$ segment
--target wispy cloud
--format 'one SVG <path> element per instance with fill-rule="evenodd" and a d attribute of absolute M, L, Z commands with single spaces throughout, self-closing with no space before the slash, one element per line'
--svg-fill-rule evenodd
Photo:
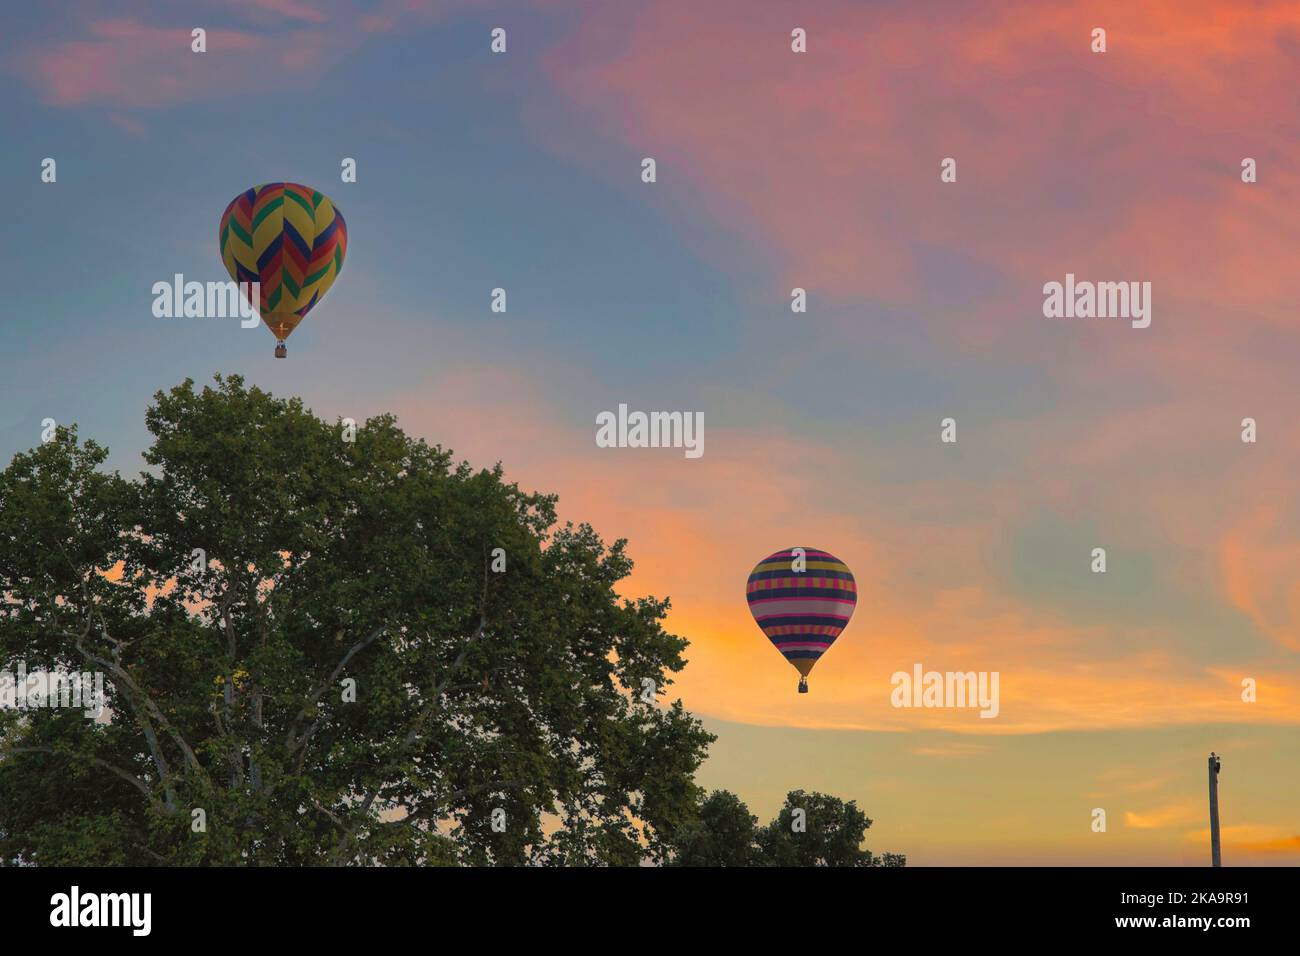
<path fill-rule="evenodd" d="M 43 104 L 67 108 L 102 104 L 121 110 L 153 110 L 191 102 L 229 99 L 264 90 L 309 90 L 339 59 L 375 35 L 391 32 L 406 23 L 430 22 L 454 9 L 474 6 L 472 0 L 441 4 L 410 0 L 385 0 L 362 15 L 342 3 L 311 4 L 301 0 L 239 0 L 225 11 L 242 22 L 238 28 L 178 20 L 172 5 L 135 6 L 130 17 L 90 17 L 81 22 L 79 35 L 37 40 L 7 63 L 8 70 L 28 86 Z M 191 31 L 197 26 L 206 30 L 206 53 L 193 53 Z"/>
<path fill-rule="evenodd" d="M 271 13 L 287 18 L 315 23 L 322 23 L 329 19 L 328 13 L 302 0 L 235 0 L 236 5 L 252 8 Z"/>
<path fill-rule="evenodd" d="M 1124 816 L 1125 825 L 1135 829 L 1156 829 L 1178 827 L 1202 819 L 1204 815 L 1204 809 L 1197 803 L 1189 801 L 1154 808 L 1141 812 L 1125 811 Z"/>

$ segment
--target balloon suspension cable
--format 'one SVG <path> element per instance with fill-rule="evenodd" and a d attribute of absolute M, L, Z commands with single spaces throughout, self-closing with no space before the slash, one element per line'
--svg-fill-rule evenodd
<path fill-rule="evenodd" d="M 798 692 L 802 694 L 808 693 L 808 685 L 806 677 L 802 677 L 798 686 Z"/>

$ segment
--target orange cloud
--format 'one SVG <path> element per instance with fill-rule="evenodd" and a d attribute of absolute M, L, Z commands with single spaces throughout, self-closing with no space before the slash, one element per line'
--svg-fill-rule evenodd
<path fill-rule="evenodd" d="M 1185 825 L 1203 818 L 1205 810 L 1199 803 L 1188 801 L 1159 807 L 1140 813 L 1129 811 L 1124 812 L 1124 821 L 1126 826 L 1136 829 L 1159 829 Z M 1208 840 L 1208 830 L 1205 835 Z"/>
<path fill-rule="evenodd" d="M 1232 853 L 1268 856 L 1294 856 L 1300 859 L 1300 835 L 1296 835 L 1293 828 L 1289 830 L 1278 826 L 1257 823 L 1221 827 L 1221 842 L 1225 856 L 1230 859 Z M 1209 844 L 1209 828 L 1187 832 L 1183 837 L 1188 844 Z"/>
<path fill-rule="evenodd" d="M 1236 845 L 1241 849 L 1249 853 L 1270 854 L 1300 854 L 1300 834 L 1250 842 L 1243 842 Z"/>
<path fill-rule="evenodd" d="M 912 749 L 912 753 L 919 756 L 950 758 L 955 757 L 973 757 L 982 755 L 988 752 L 990 748 L 986 745 L 966 742 L 946 742 L 936 744 L 919 746 Z"/>

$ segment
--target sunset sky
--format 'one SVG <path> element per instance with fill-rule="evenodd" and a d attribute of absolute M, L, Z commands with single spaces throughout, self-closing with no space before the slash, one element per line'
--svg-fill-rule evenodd
<path fill-rule="evenodd" d="M 624 593 L 671 596 L 670 629 L 689 638 L 688 665 L 671 690 L 719 736 L 700 782 L 736 791 L 766 821 L 789 789 L 818 789 L 856 800 L 875 821 L 866 844 L 922 864 L 1207 864 L 1206 754 L 1220 752 L 1224 864 L 1300 864 L 1300 334 L 1295 298 L 1300 250 L 1300 8 L 1293 2 L 1005 3 L 715 0 L 475 2 L 244 0 L 178 5 L 151 1 L 12 5 L 0 41 L 6 308 L 0 335 L 0 460 L 37 443 L 47 416 L 111 446 L 111 466 L 134 475 L 148 439 L 142 416 L 154 390 L 223 372 L 305 402 L 326 419 L 395 412 L 405 429 L 560 500 L 560 515 L 628 540 L 637 568 Z M 157 319 L 151 311 L 155 281 L 227 279 L 216 248 L 219 215 L 241 189 L 277 179 L 308 183 L 331 196 L 348 221 L 348 256 L 339 281 L 274 360 L 272 335 L 228 319 Z M 852 623 L 812 673 L 810 694 L 749 618 L 744 583 L 757 559 L 791 545 L 824 548 L 855 570 L 859 599 Z M 913 667 L 1000 672 L 1001 714 L 893 708 L 889 675 Z M 1081 279 L 1152 282 L 1152 323 L 1043 317 L 1043 285 Z M 597 448 L 596 415 L 618 408 L 703 412 L 705 451 Z M 507 53 L 489 53 L 491 28 L 507 29 Z M 191 28 L 207 29 L 208 53 L 190 52 Z M 492 288 L 508 290 L 508 313 L 489 311 Z M 791 313 L 791 288 L 807 289 L 808 313 Z M 790 52 L 792 28 L 807 30 L 808 53 Z M 945 417 L 957 419 L 957 444 L 939 442 Z M 57 183 L 40 182 L 42 158 L 57 160 Z M 340 182 L 342 158 L 356 159 L 358 182 Z M 658 182 L 641 182 L 642 157 L 656 159 Z M 957 159 L 957 182 L 939 181 L 944 157 Z M 1240 441 L 1244 417 L 1257 419 L 1258 442 Z M 1091 573 L 1094 547 L 1107 549 L 1107 573 Z M 1091 832 L 1094 807 L 1108 811 L 1107 833 Z M 1093 28 L 1107 30 L 1107 53 L 1091 52 Z M 1257 161 L 1258 183 L 1241 182 L 1245 157 Z M 1257 681 L 1258 701 L 1241 701 L 1242 679 Z"/>

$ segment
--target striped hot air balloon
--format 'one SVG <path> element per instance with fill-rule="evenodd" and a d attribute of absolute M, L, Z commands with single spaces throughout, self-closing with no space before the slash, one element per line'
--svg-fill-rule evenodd
<path fill-rule="evenodd" d="M 328 197 L 310 187 L 281 181 L 254 187 L 232 199 L 221 218 L 219 230 L 220 251 L 225 268 L 236 282 L 260 282 L 260 302 L 256 305 L 263 321 L 277 338 L 276 357 L 285 357 L 284 341 L 333 284 L 341 269 L 347 249 L 347 230 L 343 216 Z"/>
<path fill-rule="evenodd" d="M 776 552 L 760 561 L 748 578 L 747 599 L 753 617 L 770 641 L 801 674 L 799 693 L 807 693 L 807 675 L 848 624 L 856 604 L 856 582 L 847 565 L 827 552 L 811 548 L 795 548 Z"/>

